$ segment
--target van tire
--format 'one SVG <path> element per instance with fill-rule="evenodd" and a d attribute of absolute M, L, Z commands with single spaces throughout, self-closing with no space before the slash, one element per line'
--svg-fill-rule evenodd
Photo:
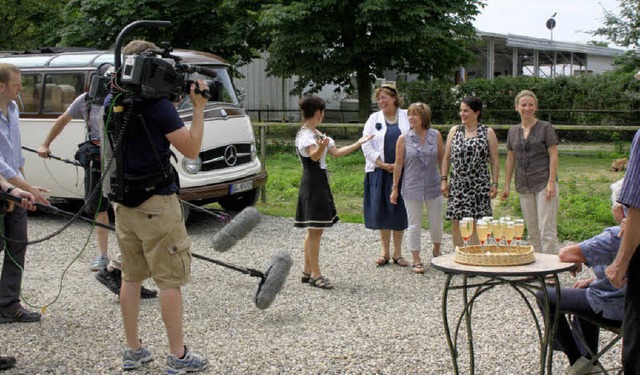
<path fill-rule="evenodd" d="M 182 215 L 183 223 L 186 224 L 190 216 L 191 207 L 187 204 L 184 202 L 182 202 Z"/>
<path fill-rule="evenodd" d="M 259 188 L 255 188 L 255 189 L 245 192 L 237 194 L 225 196 L 218 199 L 218 202 L 223 209 L 230 211 L 241 211 L 248 206 L 252 206 L 256 203 L 259 196 Z"/>

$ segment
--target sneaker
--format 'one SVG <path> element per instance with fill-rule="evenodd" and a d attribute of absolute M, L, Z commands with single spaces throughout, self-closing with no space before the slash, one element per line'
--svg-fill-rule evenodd
<path fill-rule="evenodd" d="M 15 366 L 17 360 L 13 357 L 5 356 L 1 356 L 0 359 L 0 370 L 6 370 L 11 368 Z"/>
<path fill-rule="evenodd" d="M 141 345 L 141 347 L 137 350 L 125 349 L 123 356 L 123 362 L 122 367 L 124 371 L 136 369 L 142 366 L 142 364 L 152 361 L 152 353 L 148 349 Z"/>
<path fill-rule="evenodd" d="M 104 267 L 98 272 L 97 272 L 95 276 L 97 280 L 108 288 L 113 294 L 119 295 L 121 284 L 121 270 L 115 269 L 112 271 L 108 271 L 106 267 Z"/>
<path fill-rule="evenodd" d="M 590 362 L 592 361 L 583 356 L 582 355 L 570 368 L 565 369 L 564 372 L 565 375 L 579 375 L 588 374 L 594 372 L 597 368 Z"/>
<path fill-rule="evenodd" d="M 0 311 L 0 323 L 10 323 L 19 322 L 23 323 L 34 322 L 40 321 L 42 316 L 40 313 L 27 310 L 23 306 L 19 306 L 12 310 Z"/>
<path fill-rule="evenodd" d="M 183 359 L 179 359 L 174 355 L 170 353 L 167 357 L 167 375 L 183 375 L 189 372 L 196 372 L 204 370 L 208 367 L 208 360 L 188 350 L 185 345 L 185 355 Z"/>
<path fill-rule="evenodd" d="M 143 286 L 141 288 L 141 298 L 144 299 L 156 298 L 158 294 L 158 291 L 156 290 L 148 289 Z"/>
<path fill-rule="evenodd" d="M 92 271 L 97 271 L 101 270 L 107 266 L 109 262 L 109 258 L 105 255 L 101 255 L 95 259 L 91 264 L 90 267 Z"/>

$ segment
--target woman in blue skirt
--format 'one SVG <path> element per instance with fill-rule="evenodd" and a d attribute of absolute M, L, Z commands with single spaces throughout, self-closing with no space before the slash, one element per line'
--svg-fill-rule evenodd
<path fill-rule="evenodd" d="M 396 265 L 404 267 L 408 266 L 408 262 L 402 257 L 401 248 L 404 231 L 408 225 L 407 214 L 402 196 L 398 195 L 397 204 L 391 204 L 390 197 L 393 187 L 393 175 L 396 151 L 396 142 L 401 134 L 406 134 L 410 128 L 406 110 L 400 109 L 402 101 L 394 85 L 384 84 L 375 91 L 376 100 L 380 110 L 371 115 L 365 125 L 362 135 L 373 136 L 373 141 L 363 144 L 362 148 L 366 159 L 364 189 L 364 210 L 365 228 L 379 230 L 382 247 L 382 255 L 374 261 L 378 267 L 387 265 L 392 258 Z M 394 248 L 393 257 L 390 257 L 390 245 L 392 232 Z"/>

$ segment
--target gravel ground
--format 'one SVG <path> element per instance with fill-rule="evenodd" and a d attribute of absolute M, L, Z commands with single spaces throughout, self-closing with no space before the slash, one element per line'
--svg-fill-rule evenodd
<path fill-rule="evenodd" d="M 340 223 L 325 232 L 321 248 L 322 272 L 331 278 L 337 288 L 328 292 L 300 283 L 304 230 L 293 229 L 291 218 L 264 217 L 260 225 L 230 251 L 220 254 L 210 249 L 210 239 L 222 225 L 205 214 L 193 212 L 188 227 L 194 252 L 237 265 L 261 269 L 274 251 L 284 249 L 292 254 L 294 265 L 282 291 L 268 310 L 258 310 L 251 301 L 258 279 L 194 258 L 192 269 L 192 282 L 184 288 L 186 342 L 194 351 L 210 358 L 208 374 L 453 374 L 441 316 L 441 297 L 445 276 L 429 266 L 424 275 L 415 275 L 408 269 L 392 265 L 377 269 L 373 262 L 380 252 L 379 235 L 361 225 Z M 91 228 L 86 224 L 78 223 L 52 239 L 29 247 L 22 297 L 33 306 L 49 305 L 41 323 L 0 325 L 0 354 L 17 356 L 18 366 L 5 374 L 119 374 L 124 340 L 118 298 L 96 281 L 88 266 L 96 254 L 94 238 L 90 238 L 83 253 Z M 526 306 L 513 291 L 503 287 L 484 294 L 474 309 L 474 333 L 477 374 L 535 374 L 538 370 L 539 349 L 535 327 Z M 140 325 L 141 337 L 155 356 L 155 360 L 134 373 L 155 374 L 162 373 L 168 348 L 156 298 L 142 301 Z M 30 240 L 41 238 L 64 225 L 64 219 L 42 214 L 31 218 L 29 224 Z M 555 354 L 553 368 L 557 374 L 566 366 L 564 355 Z M 619 357 L 619 345 L 603 362 L 613 365 Z M 467 371 L 466 346 L 461 342 L 462 372 Z M 574 280 L 569 274 L 561 276 L 563 285 L 571 286 Z M 445 238 L 445 253 L 451 252 L 451 237 Z M 110 235 L 110 249 L 116 250 L 115 237 Z M 428 231 L 423 231 L 423 240 L 428 242 Z M 607 340 L 611 335 L 604 332 L 601 337 Z M 155 288 L 149 280 L 144 285 Z M 430 254 L 422 257 L 428 263 Z"/>

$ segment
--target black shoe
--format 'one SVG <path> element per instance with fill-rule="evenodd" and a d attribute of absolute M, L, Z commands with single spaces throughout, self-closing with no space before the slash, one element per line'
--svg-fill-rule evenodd
<path fill-rule="evenodd" d="M 156 298 L 158 294 L 158 293 L 156 290 L 148 289 L 143 286 L 141 288 L 141 298 L 144 299 Z"/>
<path fill-rule="evenodd" d="M 108 271 L 106 267 L 98 271 L 95 275 L 96 279 L 110 290 L 113 294 L 119 295 L 120 291 L 121 283 L 121 270 L 115 269 L 112 271 Z"/>
<path fill-rule="evenodd" d="M 6 357 L 2 356 L 1 358 L 0 356 L 0 371 L 9 369 L 13 367 L 16 363 L 16 359 L 13 357 Z"/>
<path fill-rule="evenodd" d="M 21 306 L 20 306 L 12 310 L 0 311 L 0 323 L 10 323 L 19 322 L 23 323 L 34 322 L 40 321 L 42 316 L 39 312 L 32 312 L 27 310 Z"/>

